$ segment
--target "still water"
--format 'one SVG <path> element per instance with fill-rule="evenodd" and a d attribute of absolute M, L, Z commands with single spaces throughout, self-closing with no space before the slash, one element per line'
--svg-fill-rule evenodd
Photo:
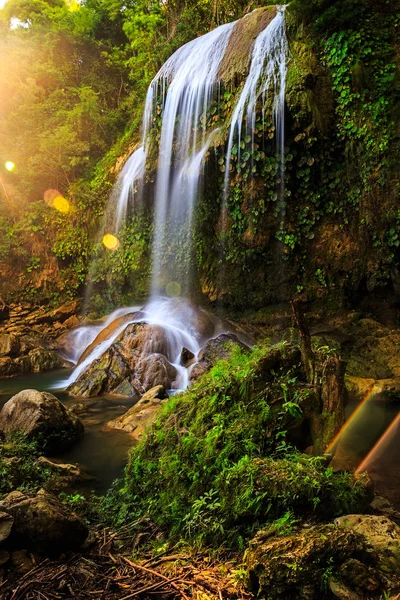
<path fill-rule="evenodd" d="M 24 375 L 14 378 L 0 380 L 0 408 L 15 394 L 25 389 L 35 389 L 41 391 L 48 391 L 53 394 L 68 408 L 79 405 L 79 411 L 78 415 L 85 428 L 85 436 L 70 449 L 56 456 L 52 457 L 67 463 L 79 463 L 83 470 L 95 479 L 85 484 L 86 491 L 94 490 L 98 493 L 104 493 L 108 488 L 114 479 L 120 476 L 126 462 L 128 452 L 132 445 L 132 439 L 122 431 L 112 430 L 104 430 L 104 425 L 109 421 L 124 413 L 136 402 L 132 399 L 104 396 L 93 398 L 73 398 L 57 388 L 68 376 L 71 371 L 65 369 L 44 373 Z"/>

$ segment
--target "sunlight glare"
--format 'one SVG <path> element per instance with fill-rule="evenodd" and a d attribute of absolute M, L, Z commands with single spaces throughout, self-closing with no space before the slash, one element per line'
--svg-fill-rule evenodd
<path fill-rule="evenodd" d="M 11 161 L 7 161 L 5 164 L 5 168 L 10 172 L 14 170 L 15 168 L 15 163 L 14 163 Z"/>
<path fill-rule="evenodd" d="M 119 246 L 120 243 L 118 239 L 114 235 L 110 234 L 107 234 L 103 236 L 102 242 L 105 247 L 110 250 L 116 250 Z"/>

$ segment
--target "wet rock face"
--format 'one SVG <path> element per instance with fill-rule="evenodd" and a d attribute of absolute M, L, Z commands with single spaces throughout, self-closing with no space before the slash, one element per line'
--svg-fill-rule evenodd
<path fill-rule="evenodd" d="M 79 359 L 78 364 L 81 364 L 90 354 L 97 346 L 109 338 L 112 334 L 116 333 L 124 324 L 127 324 L 139 316 L 138 312 L 134 313 L 129 313 L 120 317 L 116 318 L 112 323 L 99 332 L 99 333 L 94 340 L 85 350 L 82 354 Z"/>
<path fill-rule="evenodd" d="M 167 389 L 171 388 L 177 376 L 176 368 L 171 364 L 169 359 L 173 354 L 165 331 L 162 327 L 141 322 L 128 325 L 106 352 L 98 359 L 91 363 L 68 389 L 70 394 L 83 397 L 91 397 L 106 393 L 138 397 L 155 386 L 160 385 Z"/>
<path fill-rule="evenodd" d="M 160 385 L 167 389 L 171 388 L 176 378 L 177 374 L 176 368 L 170 363 L 164 355 L 160 354 L 151 354 L 151 355 L 140 360 L 137 370 L 137 377 L 141 382 L 144 390 L 148 391 L 156 385 Z"/>
<path fill-rule="evenodd" d="M 29 549 L 51 555 L 58 555 L 69 550 L 76 550 L 84 543 L 89 533 L 87 527 L 80 518 L 66 507 L 55 497 L 41 489 L 34 497 L 29 497 L 19 492 L 10 492 L 0 503 L 0 510 L 7 514 L 12 526 L 8 538 L 14 547 Z"/>
<path fill-rule="evenodd" d="M 65 408 L 59 400 L 50 393 L 33 390 L 24 390 L 11 398 L 4 406 L 0 414 L 0 431 L 5 434 L 21 431 L 30 439 L 36 440 L 43 451 L 47 453 L 57 452 L 69 447 L 83 435 L 84 429 L 82 424 L 75 414 Z"/>

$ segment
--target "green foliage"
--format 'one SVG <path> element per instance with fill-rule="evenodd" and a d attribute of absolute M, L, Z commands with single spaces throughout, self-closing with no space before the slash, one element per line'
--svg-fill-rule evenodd
<path fill-rule="evenodd" d="M 23 434 L 12 434 L 4 438 L 0 443 L 0 494 L 6 494 L 14 490 L 33 491 L 37 490 L 48 483 L 52 475 L 49 469 L 41 465 L 37 461 L 40 454 L 35 443 L 27 440 Z"/>
<path fill-rule="evenodd" d="M 365 494 L 364 483 L 350 474 L 338 475 L 325 468 L 321 459 L 299 454 L 286 443 L 283 431 L 288 423 L 296 423 L 308 394 L 287 366 L 267 374 L 266 365 L 280 356 L 283 364 L 295 360 L 292 347 L 283 345 L 279 348 L 256 347 L 250 355 L 235 351 L 230 361 L 221 361 L 187 392 L 170 398 L 157 422 L 142 441 L 132 450 L 123 482 L 117 482 L 103 502 L 103 512 L 107 516 L 113 515 L 114 523 L 119 524 L 147 515 L 166 530 L 173 539 L 183 536 L 192 541 L 243 548 L 248 538 L 259 528 L 278 519 L 277 528 L 286 529 L 297 516 L 306 513 L 321 517 L 331 517 L 345 511 L 356 511 Z"/>

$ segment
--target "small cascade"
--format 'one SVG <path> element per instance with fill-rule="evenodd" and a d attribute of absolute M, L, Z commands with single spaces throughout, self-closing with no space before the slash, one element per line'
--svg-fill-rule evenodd
<path fill-rule="evenodd" d="M 117 197 L 115 212 L 115 219 L 114 232 L 118 233 L 122 226 L 125 222 L 127 217 L 128 204 L 130 200 L 134 203 L 136 194 L 140 196 L 143 184 L 143 180 L 145 167 L 145 152 L 142 144 L 129 158 L 125 164 L 120 174 L 112 195 Z"/>
<path fill-rule="evenodd" d="M 159 72 L 151 85 L 155 98 L 161 90 L 164 104 L 159 155 L 155 207 L 152 276 L 152 297 L 156 297 L 165 283 L 161 278 L 162 259 L 169 236 L 176 235 L 179 230 L 185 227 L 186 252 L 190 253 L 192 233 L 191 228 L 194 207 L 202 171 L 203 158 L 211 141 L 211 137 L 206 138 L 206 124 L 210 106 L 216 87 L 219 68 L 227 47 L 235 23 L 230 23 L 220 27 L 180 48 L 165 64 Z M 179 284 L 187 294 L 189 290 L 188 273 Z M 168 269 L 172 275 L 176 272 L 173 265 Z"/>
<path fill-rule="evenodd" d="M 274 94 L 273 105 L 273 120 L 275 125 L 277 145 L 277 151 L 279 158 L 279 177 L 282 186 L 284 175 L 284 107 L 288 49 L 285 27 L 285 7 L 278 7 L 277 15 L 271 22 L 258 36 L 253 47 L 250 70 L 241 94 L 234 110 L 231 121 L 225 168 L 223 200 L 223 210 L 225 211 L 229 193 L 229 185 L 232 150 L 235 140 L 237 144 L 237 161 L 240 162 L 242 136 L 251 138 L 251 146 L 254 150 L 254 133 L 257 103 L 261 97 L 263 108 L 271 90 Z"/>
<path fill-rule="evenodd" d="M 184 300 L 178 299 L 157 298 L 152 300 L 142 308 L 138 307 L 123 308 L 115 311 L 103 322 L 99 324 L 80 327 L 70 333 L 69 345 L 71 352 L 65 357 L 78 364 L 68 379 L 62 383 L 62 387 L 68 387 L 74 383 L 93 361 L 99 359 L 117 339 L 130 324 L 139 323 L 145 323 L 150 326 L 158 326 L 162 328 L 163 333 L 161 341 L 156 335 L 147 339 L 142 349 L 143 356 L 150 357 L 161 352 L 176 370 L 177 374 L 173 389 L 186 389 L 189 379 L 189 371 L 181 362 L 181 356 L 182 348 L 187 348 L 195 357 L 209 336 L 206 331 L 218 332 L 217 323 L 209 314 Z"/>

